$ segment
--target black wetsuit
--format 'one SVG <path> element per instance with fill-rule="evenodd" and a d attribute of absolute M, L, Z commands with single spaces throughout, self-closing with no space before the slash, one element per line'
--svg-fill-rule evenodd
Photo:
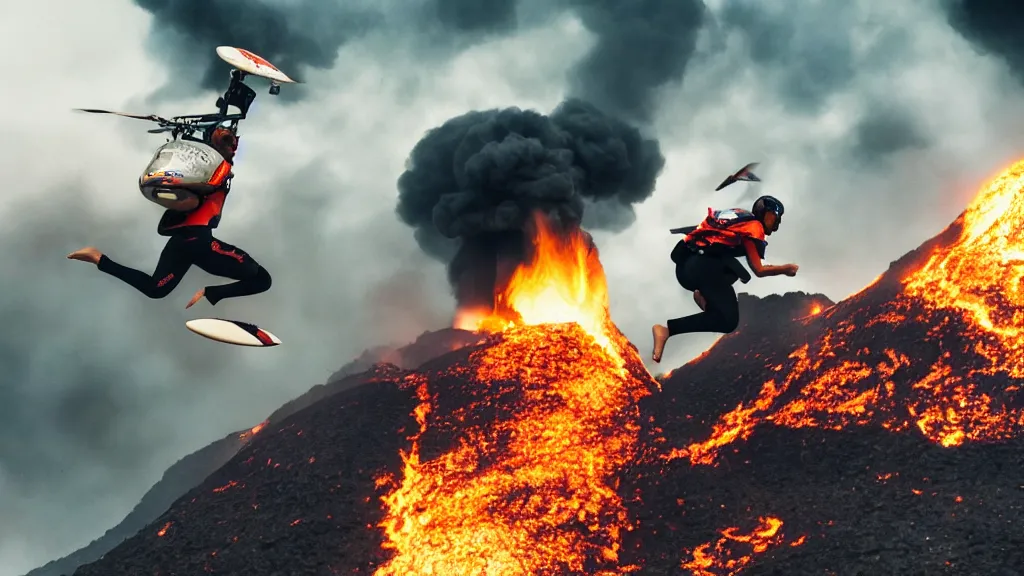
<path fill-rule="evenodd" d="M 751 279 L 750 274 L 737 259 L 747 256 L 745 244 L 751 241 L 762 259 L 766 245 L 763 223 L 751 213 L 741 209 L 733 209 L 715 212 L 709 208 L 708 217 L 697 226 L 675 229 L 671 232 L 687 234 L 672 251 L 671 258 L 676 265 L 676 279 L 685 290 L 700 292 L 707 304 L 702 312 L 684 317 L 668 320 L 667 325 L 670 336 L 698 332 L 731 333 L 739 326 L 739 307 L 736 293 L 733 286 L 738 279 L 747 282 Z"/>
<path fill-rule="evenodd" d="M 686 333 L 703 332 L 729 333 L 735 330 L 739 323 L 739 309 L 737 297 L 733 285 L 739 278 L 734 267 L 741 264 L 732 257 L 730 262 L 726 260 L 729 256 L 713 256 L 694 253 L 677 263 L 675 272 L 677 280 L 682 287 L 690 291 L 699 291 L 706 301 L 705 310 L 699 313 L 679 318 L 668 320 L 667 325 L 670 336 Z"/>
<path fill-rule="evenodd" d="M 97 265 L 100 270 L 125 282 L 150 298 L 163 298 L 170 294 L 193 264 L 212 275 L 238 280 L 230 284 L 205 287 L 205 298 L 214 305 L 222 299 L 262 293 L 271 287 L 272 279 L 268 272 L 246 252 L 213 236 L 212 231 L 219 223 L 221 209 L 230 187 L 229 180 L 223 188 L 213 193 L 196 209 L 189 213 L 166 211 L 158 227 L 158 233 L 169 237 L 152 275 L 121 265 L 103 255 Z"/>

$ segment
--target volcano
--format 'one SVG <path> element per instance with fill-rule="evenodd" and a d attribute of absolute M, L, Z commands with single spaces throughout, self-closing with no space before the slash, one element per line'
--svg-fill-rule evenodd
<path fill-rule="evenodd" d="M 413 366 L 381 363 L 345 379 L 363 379 L 269 424 L 225 464 L 143 530 L 74 576 L 311 574 L 438 575 L 571 574 L 865 574 L 1019 574 L 1024 562 L 1024 356 L 1024 166 L 1022 161 L 985 184 L 973 203 L 948 229 L 896 262 L 869 287 L 837 304 L 820 295 L 790 294 L 763 299 L 743 297 L 743 323 L 699 358 L 655 379 L 608 315 L 606 282 L 596 251 L 583 234 L 558 233 L 538 225 L 532 256 L 496 295 L 494 310 L 459 311 L 466 345 Z"/>

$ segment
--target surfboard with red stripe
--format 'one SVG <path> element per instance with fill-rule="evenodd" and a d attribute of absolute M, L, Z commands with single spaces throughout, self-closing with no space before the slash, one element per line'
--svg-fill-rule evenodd
<path fill-rule="evenodd" d="M 193 332 L 212 340 L 235 345 L 255 347 L 271 347 L 280 345 L 282 341 L 269 331 L 250 323 L 234 320 L 218 318 L 201 318 L 187 321 L 185 326 Z"/>

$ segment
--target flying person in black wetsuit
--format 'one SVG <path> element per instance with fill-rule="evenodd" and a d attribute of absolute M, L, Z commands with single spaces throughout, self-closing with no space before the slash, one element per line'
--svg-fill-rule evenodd
<path fill-rule="evenodd" d="M 94 247 L 86 247 L 69 254 L 67 258 L 96 264 L 99 270 L 120 279 L 150 298 L 162 298 L 170 295 L 193 264 L 212 275 L 238 280 L 231 284 L 211 286 L 199 289 L 185 307 L 189 308 L 205 297 L 213 305 L 224 299 L 261 293 L 270 289 L 272 281 L 268 272 L 244 251 L 213 236 L 212 230 L 218 226 L 225 199 L 230 189 L 233 161 L 238 142 L 237 136 L 230 129 L 218 127 L 210 137 L 210 145 L 224 156 L 223 175 L 223 184 L 206 196 L 196 208 L 189 212 L 166 211 L 158 224 L 158 234 L 169 237 L 152 275 L 122 265 L 114 261 Z"/>
<path fill-rule="evenodd" d="M 729 333 L 735 330 L 739 322 L 739 307 L 733 284 L 738 280 L 749 281 L 750 276 L 736 258 L 745 257 L 750 268 L 757 277 L 781 275 L 795 276 L 799 268 L 795 263 L 776 266 L 762 264 L 767 243 L 766 237 L 778 230 L 784 210 L 782 203 L 774 197 L 762 196 L 755 201 L 751 213 L 739 208 L 714 212 L 710 208 L 707 218 L 695 227 L 675 229 L 674 233 L 682 232 L 686 234 L 673 251 L 671 257 L 676 264 L 676 278 L 682 287 L 693 292 L 693 298 L 703 312 L 684 317 L 668 320 L 667 325 L 653 325 L 652 332 L 654 342 L 652 360 L 660 362 L 666 341 L 673 335 L 698 332 Z"/>

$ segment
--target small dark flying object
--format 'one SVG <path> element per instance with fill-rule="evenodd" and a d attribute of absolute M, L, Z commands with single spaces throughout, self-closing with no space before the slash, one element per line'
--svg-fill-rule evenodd
<path fill-rule="evenodd" d="M 760 164 L 757 162 L 753 162 L 748 164 L 735 173 L 726 178 L 714 191 L 718 191 L 738 181 L 742 181 L 761 182 L 761 179 L 752 172 Z"/>

